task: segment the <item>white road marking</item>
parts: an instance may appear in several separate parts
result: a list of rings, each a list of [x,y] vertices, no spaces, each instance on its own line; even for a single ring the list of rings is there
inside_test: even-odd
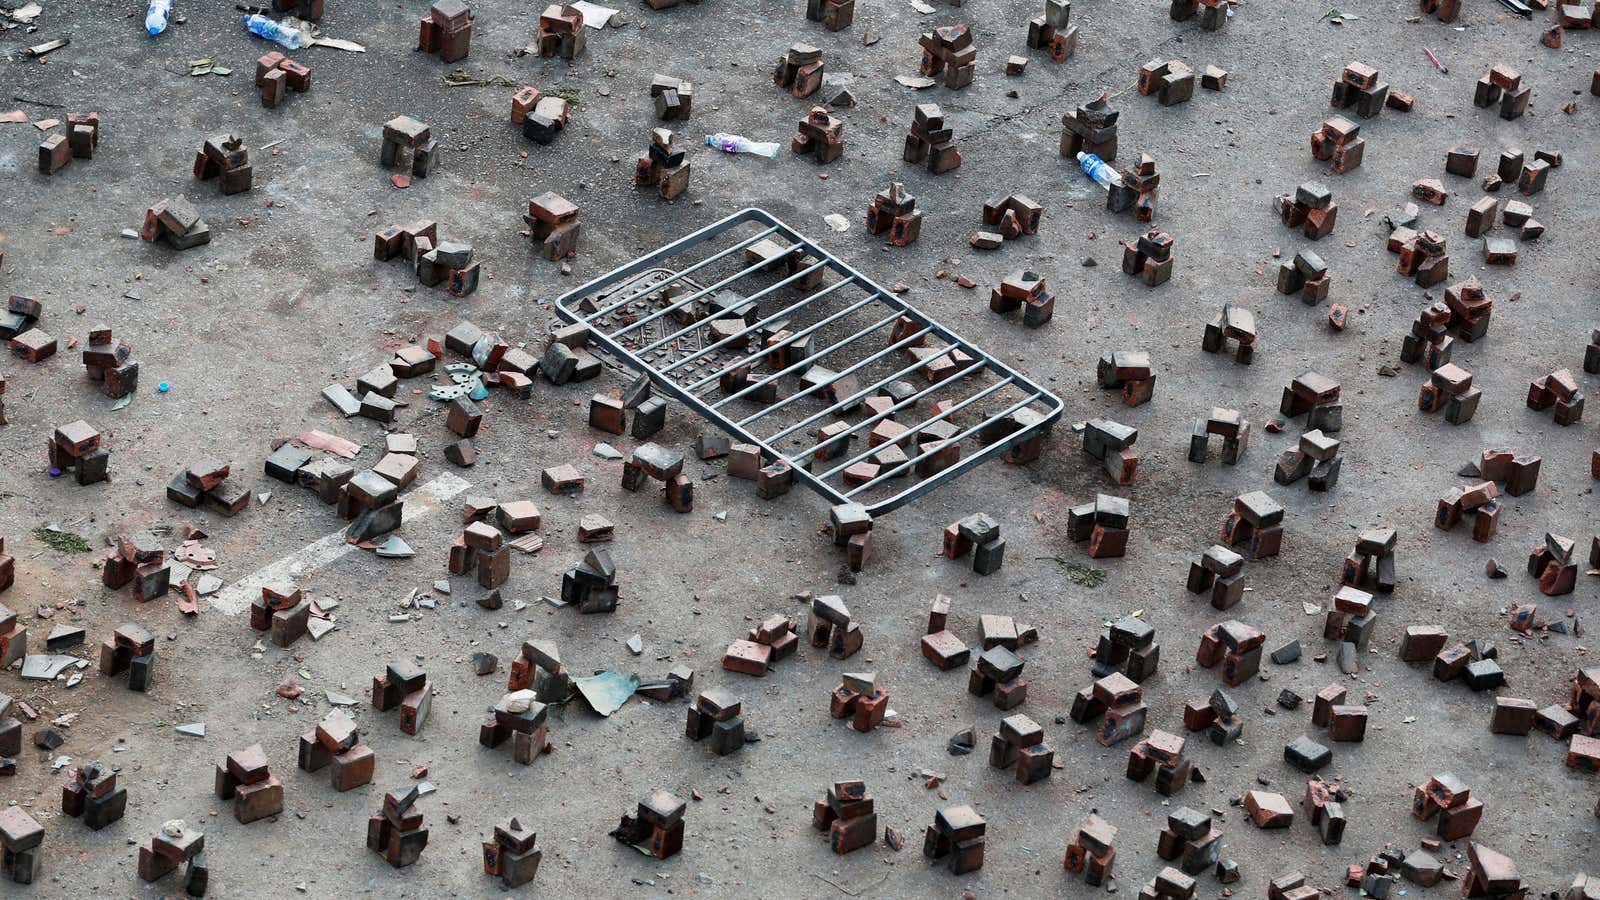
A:
[[[245,611],[264,586],[275,581],[295,580],[300,576],[326,566],[358,548],[345,540],[346,528],[341,528],[294,552],[262,567],[219,592],[210,599],[211,606],[225,614],[234,615]],[[433,511],[472,486],[466,480],[447,472],[439,475],[404,496],[403,522],[409,522]]]

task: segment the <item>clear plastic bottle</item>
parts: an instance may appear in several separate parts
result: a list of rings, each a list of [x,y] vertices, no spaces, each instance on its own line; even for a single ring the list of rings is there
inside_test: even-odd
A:
[[[160,34],[167,28],[171,6],[171,0],[150,0],[145,21],[145,26],[148,32],[152,36]]]
[[[717,148],[723,152],[731,154],[748,153],[775,159],[779,156],[779,145],[774,142],[755,142],[737,134],[719,133],[705,136],[705,145]]]
[[[274,41],[286,48],[292,50],[301,49],[304,39],[300,31],[289,28],[270,18],[259,14],[253,14],[243,17],[243,24],[248,30],[257,35]]]
[[[1120,186],[1122,182],[1119,174],[1103,160],[1096,155],[1079,151],[1076,156],[1084,173],[1093,180],[1107,189],[1115,185]]]

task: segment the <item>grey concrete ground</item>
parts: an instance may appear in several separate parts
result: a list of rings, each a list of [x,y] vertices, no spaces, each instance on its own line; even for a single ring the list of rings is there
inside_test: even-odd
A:
[[[1595,777],[1566,768],[1556,741],[1488,734],[1489,698],[1400,663],[1394,652],[1404,625],[1427,622],[1498,643],[1511,694],[1555,704],[1586,655],[1583,637],[1516,640],[1502,609],[1537,601],[1542,617],[1589,619],[1593,579],[1565,598],[1541,598],[1521,562],[1544,531],[1591,536],[1590,420],[1565,429],[1522,405],[1527,379],[1579,361],[1592,323],[1595,211],[1591,33],[1571,32],[1559,53],[1536,44],[1541,28],[1474,0],[1457,27],[1407,22],[1411,4],[1348,2],[1343,27],[1316,21],[1326,5],[1246,2],[1221,34],[1169,22],[1162,2],[1078,1],[1079,53],[1061,66],[1036,53],[1023,79],[1002,76],[1005,56],[1022,52],[1031,2],[979,0],[923,16],[905,4],[862,0],[854,28],[834,35],[803,19],[801,3],[711,1],[657,13],[632,4],[574,66],[511,55],[532,41],[537,5],[479,0],[472,56],[454,67],[411,50],[424,4],[329,0],[326,33],[367,44],[367,54],[302,49],[315,86],[274,111],[259,107],[249,72],[267,45],[244,32],[230,4],[177,2],[188,22],[151,41],[138,28],[138,4],[47,0],[37,32],[4,31],[1,106],[39,118],[98,108],[105,119],[99,154],[47,179],[34,171],[35,129],[0,125],[1,288],[45,302],[44,326],[63,342],[103,320],[136,347],[144,382],[133,404],[116,412],[84,379],[74,351],[9,367],[0,530],[18,559],[18,583],[4,598],[41,638],[54,621],[82,623],[96,642],[127,620],[161,635],[155,688],[141,696],[96,676],[71,689],[0,675],[0,687],[52,718],[75,713],[62,754],[118,764],[132,800],[125,820],[96,834],[57,812],[61,780],[30,748],[0,799],[25,805],[48,829],[42,896],[171,893],[135,879],[135,845],[178,816],[206,831],[215,896],[492,896],[503,892],[479,871],[477,843],[512,814],[538,830],[547,858],[530,894],[904,896],[1087,894],[1059,866],[1069,832],[1093,808],[1119,827],[1117,885],[1130,892],[1159,868],[1154,842],[1170,803],[1122,775],[1128,744],[1106,750],[1065,716],[1103,621],[1142,608],[1165,646],[1163,672],[1146,686],[1151,726],[1179,731],[1183,703],[1209,695],[1216,676],[1187,664],[1202,629],[1222,617],[1182,589],[1187,560],[1211,543],[1234,495],[1263,486],[1288,507],[1283,555],[1247,566],[1253,590],[1234,614],[1281,642],[1328,650],[1301,602],[1327,603],[1358,528],[1399,527],[1400,589],[1379,601],[1380,631],[1351,690],[1371,693],[1373,725],[1365,743],[1337,745],[1333,771],[1353,794],[1343,846],[1321,847],[1304,817],[1287,831],[1257,832],[1229,802],[1263,779],[1298,803],[1304,779],[1280,761],[1283,743],[1311,730],[1307,712],[1266,711],[1284,686],[1308,696],[1339,676],[1308,658],[1234,692],[1246,707],[1245,741],[1223,750],[1191,735],[1190,752],[1207,777],[1173,800],[1218,812],[1248,897],[1291,868],[1336,891],[1344,868],[1391,842],[1413,849],[1432,829],[1408,816],[1412,786],[1445,769],[1461,775],[1488,807],[1476,837],[1514,856],[1531,888],[1554,890],[1600,859]],[[331,509],[258,473],[272,441],[316,426],[361,442],[369,465],[383,442],[375,423],[339,419],[317,395],[329,380],[351,381],[398,345],[467,319],[535,343],[554,321],[547,302],[582,280],[749,204],[767,208],[963,333],[1063,394],[1069,422],[1104,414],[1141,428],[1132,546],[1096,590],[1073,585],[1049,557],[1091,562],[1063,533],[1067,507],[1111,486],[1060,427],[1045,459],[1025,469],[991,464],[878,523],[874,559],[854,587],[835,584],[841,559],[817,532],[827,506],[803,490],[771,504],[699,463],[692,516],[619,489],[620,465],[594,458],[582,404],[626,377],[491,400],[470,493],[534,498],[545,512],[545,550],[516,560],[508,595],[535,602],[581,554],[575,522],[586,511],[614,519],[624,602],[613,617],[476,608],[466,588],[406,625],[386,621],[407,593],[443,576],[454,506],[406,526],[416,559],[389,562],[358,551],[301,579],[307,591],[340,599],[339,630],[319,642],[257,652],[244,619],[205,607],[197,619],[100,588],[95,561],[105,537],[195,518],[161,497],[170,474],[202,455],[224,456],[271,498],[235,519],[204,519],[226,580],[238,579],[340,527]],[[680,662],[741,695],[761,741],[724,760],[681,738],[683,710],[634,702],[606,721],[575,705],[553,715],[554,752],[526,770],[475,743],[477,720],[504,685],[467,667],[476,649],[509,657],[527,636],[557,639],[574,669],[662,673]],[[1444,177],[1453,197],[1423,218],[1450,238],[1453,275],[1480,274],[1497,304],[1489,337],[1456,353],[1486,392],[1476,420],[1459,428],[1415,411],[1421,368],[1379,379],[1426,295],[1395,272],[1379,220],[1420,176]],[[661,70],[697,84],[690,139],[719,130],[784,141],[808,106],[770,84],[770,65],[794,39],[821,45],[829,72],[854,74],[846,158],[828,167],[693,151],[689,197],[669,205],[631,186],[631,161],[649,139],[648,78]],[[1030,788],[943,743],[968,723],[987,741],[1001,715],[916,652],[928,600],[953,595],[957,632],[972,641],[983,611],[1038,624],[1026,713],[1043,723],[1066,766]],[[1272,460],[1293,436],[1261,434],[1239,467],[1185,461],[1189,424],[1212,404],[1239,407],[1261,428],[1291,376],[1313,367],[1345,385],[1345,472],[1332,494],[1271,484]],[[1137,233],[1056,150],[1059,114],[1102,89],[1117,95],[1124,157],[1148,149],[1164,174],[1156,224],[1176,236],[1177,274],[1154,291],[1120,274],[1118,242]],[[369,708],[357,715],[380,761],[376,784],[344,795],[294,767],[295,738],[325,713],[324,690],[359,694],[388,658],[416,653],[436,686],[433,717],[418,739]],[[1533,204],[1550,231],[1510,269],[1487,269],[1460,227],[1477,185],[1442,174],[1444,151],[1454,145],[1561,149],[1566,161]],[[717,655],[756,618],[798,609],[793,593],[839,589],[868,632],[864,658],[841,664],[806,648],[762,681],[720,671]],[[1276,222],[1269,198],[1313,177],[1330,184],[1342,209],[1336,234],[1318,244],[1352,320],[1344,334],[1273,287],[1274,257],[1308,245]],[[1431,510],[1461,464],[1493,445],[1544,456],[1539,489],[1507,503],[1499,535],[1487,546],[1430,527]],[[1364,123],[1366,165],[1346,176],[1331,175],[1306,150],[1341,65],[1358,58],[1418,103]],[[370,258],[372,231],[423,216],[476,247],[486,276],[476,296],[455,301]],[[834,857],[810,825],[810,805],[834,778],[863,777],[909,846]],[[420,802],[433,833],[420,864],[397,872],[362,847],[365,817],[420,764],[439,791]],[[211,767],[229,751],[261,741],[288,790],[282,819],[240,827],[211,793]],[[665,863],[646,859],[605,837],[620,815],[656,787],[705,798],[690,805],[685,852]],[[963,20],[975,26],[980,74],[967,90],[908,92],[891,77],[916,72],[918,30]],[[916,852],[921,829],[948,803],[972,803],[990,822],[985,868],[957,879]],[[530,196],[553,188],[583,206],[584,235],[570,278],[529,250],[518,216]],[[400,112],[428,121],[447,149],[438,174],[397,192],[377,164],[379,124]],[[106,431],[113,482],[84,489],[43,473],[49,429],[82,416]],[[986,579],[935,555],[942,525],[978,510],[998,516],[1009,544],[1006,568]],[[1156,55],[1229,69],[1228,89],[1167,109],[1132,90],[1138,64]],[[213,227],[212,244],[184,254],[120,237],[156,199],[184,192]],[[826,716],[839,672],[874,666],[904,726],[860,735]],[[982,255],[965,246],[985,196],[1023,190],[1048,207],[1040,234]],[[933,100],[949,113],[966,163],[938,178],[898,160],[913,104]],[[190,157],[204,136],[231,129],[254,149],[256,189],[227,199],[189,177]],[[861,209],[892,178],[904,181],[928,214],[920,243],[886,252],[860,228]],[[1035,332],[986,312],[987,287],[1024,265],[1045,274],[1058,297],[1056,321]],[[552,147],[533,146],[506,120],[512,84],[575,94],[574,122]],[[1160,372],[1155,402],[1129,411],[1092,385],[1099,352],[1148,349]],[[1230,300],[1256,311],[1263,337],[1252,367],[1199,352],[1201,324]],[[1530,115],[1510,124],[1471,106],[1472,82],[1499,60],[1519,67],[1535,90]],[[399,423],[424,439],[423,482],[447,471],[439,409],[417,395]],[[581,499],[552,499],[537,488],[540,468],[573,461],[591,480]],[[96,554],[60,555],[29,535],[49,523],[87,535]],[[676,407],[663,441],[685,449],[701,426]],[[183,61],[206,56],[233,68],[233,77],[187,78]],[[22,58],[24,47],[67,34],[74,42],[39,62]],[[308,690],[293,704],[272,691],[293,676]],[[452,68],[496,84],[447,88]],[[204,720],[204,740],[176,736],[174,724]],[[1504,582],[1483,577],[1490,556],[1513,571]],[[934,277],[941,268],[973,278],[976,291]],[[837,236],[821,220],[836,211],[852,222]]]

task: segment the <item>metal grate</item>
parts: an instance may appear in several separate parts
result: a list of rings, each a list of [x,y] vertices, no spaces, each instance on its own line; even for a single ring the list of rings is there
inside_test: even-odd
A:
[[[794,464],[794,477],[835,504],[860,501],[873,516],[889,512],[1049,428],[1062,415],[1061,399],[911,306],[763,210],[750,207],[567,292],[555,304],[564,320],[589,324],[598,347],[650,377],[654,387],[715,423],[735,440],[759,446],[765,464],[781,457]],[[871,445],[873,430],[890,417],[906,429],[886,444]],[[859,463],[874,463],[892,457],[875,472]]]

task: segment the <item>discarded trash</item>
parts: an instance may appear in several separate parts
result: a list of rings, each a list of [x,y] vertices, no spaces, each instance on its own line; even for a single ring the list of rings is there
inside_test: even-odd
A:
[[[258,14],[244,16],[241,23],[250,31],[259,36],[275,42],[290,50],[300,49],[304,44],[304,36],[299,30],[288,27],[266,16]]]
[[[615,672],[607,671],[594,676],[571,679],[573,684],[588,705],[602,716],[608,717],[622,707],[638,688],[640,681],[637,675],[625,675]]]
[[[160,34],[167,28],[171,7],[171,0],[150,0],[145,21],[145,26],[148,32],[152,36]]]
[[[745,153],[764,156],[775,160],[779,154],[779,145],[774,142],[754,142],[740,135],[720,133],[705,136],[705,144],[729,154]]]

